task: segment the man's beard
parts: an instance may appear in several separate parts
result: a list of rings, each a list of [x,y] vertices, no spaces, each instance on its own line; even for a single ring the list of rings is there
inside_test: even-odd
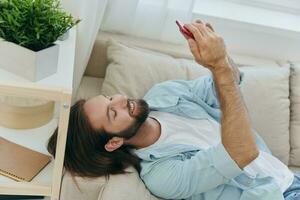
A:
[[[135,121],[129,128],[128,128],[120,132],[113,134],[114,135],[118,137],[122,137],[126,139],[128,139],[136,135],[136,134],[138,130],[142,125],[148,117],[148,116],[150,112],[149,106],[146,101],[142,99],[137,99],[139,100],[128,100],[136,102],[137,108],[135,109],[138,109],[138,113],[135,117],[134,115]]]

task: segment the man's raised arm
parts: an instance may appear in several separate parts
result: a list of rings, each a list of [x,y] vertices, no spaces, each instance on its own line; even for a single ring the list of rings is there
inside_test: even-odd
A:
[[[233,66],[230,59],[227,55],[225,45],[223,39],[214,32],[210,25],[205,25],[198,21],[197,23],[187,24],[186,26],[193,34],[195,39],[188,39],[188,41],[191,51],[197,62],[207,68],[212,72],[221,107],[222,114],[221,123],[221,136],[223,145],[232,158],[238,165],[242,169],[258,156],[259,152],[257,147],[247,111],[240,91],[238,85],[239,72],[236,66]]]
[[[240,72],[237,65],[229,55],[227,55],[227,60],[228,58],[229,63],[233,70],[235,78],[237,83],[240,83]]]

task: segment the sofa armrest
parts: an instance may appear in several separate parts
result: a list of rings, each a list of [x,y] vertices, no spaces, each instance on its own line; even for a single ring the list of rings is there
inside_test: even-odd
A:
[[[107,184],[106,184],[101,196],[98,200],[110,200],[114,199],[123,200],[159,200],[149,192],[142,181],[139,177],[138,173],[132,168],[126,171],[130,171],[131,172],[127,174],[117,175],[111,176]]]
[[[70,173],[66,172],[63,177],[60,198],[60,200],[115,200],[129,200],[160,200],[152,195],[146,188],[135,169],[131,167],[125,170],[130,173],[118,175],[111,175],[108,180],[104,177],[94,178],[72,177]]]
[[[60,200],[97,200],[99,196],[103,191],[107,182],[104,177],[94,178],[73,177],[70,173],[66,172],[63,177],[62,181],[60,197]]]

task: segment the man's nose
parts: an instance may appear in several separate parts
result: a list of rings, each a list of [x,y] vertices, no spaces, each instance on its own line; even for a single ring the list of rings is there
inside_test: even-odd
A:
[[[114,95],[112,101],[112,105],[115,107],[123,108],[127,108],[128,97],[124,95]]]

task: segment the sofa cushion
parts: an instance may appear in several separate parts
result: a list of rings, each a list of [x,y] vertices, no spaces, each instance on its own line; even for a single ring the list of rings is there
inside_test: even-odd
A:
[[[102,85],[104,80],[103,78],[99,78],[87,76],[83,76],[83,77],[80,84],[79,88],[76,95],[76,100],[82,99],[86,99],[99,95],[101,90]]]
[[[300,63],[299,63],[292,65],[291,72],[291,92],[290,96],[291,102],[291,110],[290,129],[291,144],[290,163],[291,165],[300,166]]]
[[[300,173],[300,167],[298,166],[289,166],[289,169],[295,173]]]
[[[252,124],[257,131],[263,138],[274,155],[286,164],[288,164],[290,147],[289,128],[289,119],[290,111],[289,107],[290,103],[289,98],[289,68],[287,67],[282,68],[254,67],[242,67],[240,70],[245,74],[243,83],[241,89],[250,117]]]
[[[133,98],[142,98],[149,89],[155,84],[166,80],[175,79],[192,79],[196,77],[208,74],[208,70],[198,65],[193,61],[182,59],[175,59],[170,56],[142,49],[132,48],[109,40],[108,52],[107,53],[109,62],[102,88],[101,93],[108,95],[112,95],[118,93],[125,94]],[[241,67],[240,70],[245,72],[244,83],[241,89],[254,127],[264,139],[275,155],[286,164],[288,163],[290,146],[289,141],[289,68],[271,67],[266,67],[261,66],[257,67]]]
[[[208,70],[202,67],[198,67],[196,63],[183,59],[175,59],[172,57],[165,54],[155,52],[139,48],[131,48],[109,39],[109,42],[107,55],[109,63],[106,73],[101,92],[102,94],[111,95],[117,93],[125,94],[132,98],[142,98],[146,93],[154,84],[172,79],[191,79],[201,75],[208,74]]]

